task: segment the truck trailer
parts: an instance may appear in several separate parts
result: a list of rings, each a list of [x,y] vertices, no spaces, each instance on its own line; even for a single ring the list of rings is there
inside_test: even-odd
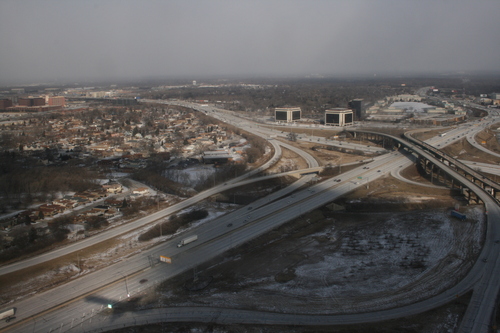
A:
[[[197,235],[193,235],[188,237],[184,239],[183,239],[178,243],[177,247],[181,247],[197,240],[198,239]]]
[[[459,212],[455,210],[451,210],[451,216],[455,217],[461,220],[465,220],[466,219],[466,215]]]
[[[0,312],[0,320],[1,320],[5,319],[7,322],[14,318],[13,317],[15,313],[15,308],[8,308],[10,309],[6,309]]]

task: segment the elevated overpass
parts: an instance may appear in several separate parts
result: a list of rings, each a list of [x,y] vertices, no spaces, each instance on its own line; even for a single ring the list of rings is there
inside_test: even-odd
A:
[[[484,175],[473,169],[466,164],[461,162],[445,153],[422,141],[412,137],[411,132],[405,133],[405,138],[418,145],[427,152],[438,158],[441,162],[450,167],[472,182],[476,184],[489,193],[494,198],[498,201],[498,195],[500,191],[500,185],[490,179]],[[437,166],[431,163],[426,159],[420,159],[419,163],[427,173],[431,174],[431,179],[436,178],[444,183],[451,183],[452,187],[454,186],[453,179],[451,179]],[[464,193],[469,200],[479,203],[480,199],[472,192],[466,189]]]
[[[356,136],[361,136],[368,140],[371,140],[383,143],[387,149],[404,149],[417,156],[417,163],[430,177],[431,182],[443,184],[451,188],[460,190],[470,203],[484,203],[476,191],[470,189],[469,184],[445,171],[442,166],[444,165],[452,169],[471,182],[475,184],[488,194],[500,205],[500,185],[474,169],[434,147],[424,142],[413,137],[410,131],[404,134],[405,139],[382,133],[368,131],[348,130]],[[442,164],[432,162],[427,153],[439,160]],[[418,147],[427,154],[422,154],[420,150],[416,150],[414,144]]]

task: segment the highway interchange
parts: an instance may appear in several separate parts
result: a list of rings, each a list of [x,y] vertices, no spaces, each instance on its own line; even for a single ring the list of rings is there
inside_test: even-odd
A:
[[[223,322],[311,325],[325,325],[380,321],[420,313],[446,303],[474,288],[474,294],[491,295],[489,301],[473,300],[466,316],[461,328],[461,332],[486,332],[498,287],[494,276],[498,276],[500,264],[496,254],[495,241],[500,233],[495,223],[489,223],[487,239],[481,256],[488,259],[486,263],[478,261],[466,278],[449,290],[425,301],[396,309],[370,313],[338,316],[301,316],[226,309],[167,309],[168,317],[161,310],[112,316],[104,308],[126,298],[128,294],[134,295],[162,280],[175,276],[276,227],[306,212],[332,201],[359,186],[366,185],[358,179],[373,181],[388,173],[395,173],[414,161],[399,152],[391,152],[377,157],[337,178],[341,182],[331,179],[301,190],[302,186],[314,177],[308,175],[286,188],[251,204],[251,209],[245,207],[201,226],[181,236],[183,238],[195,233],[200,237],[196,243],[180,249],[176,247],[178,237],[114,265],[71,281],[50,291],[27,298],[13,305],[18,309],[18,323],[11,322],[8,330],[14,332],[44,332],[89,331],[114,328],[154,321],[180,321],[182,316],[187,316],[189,322],[196,318],[201,322],[211,321],[216,316],[218,322]],[[101,239],[94,236],[82,242],[75,243],[73,248],[64,252],[77,251],[90,245],[121,234],[189,206],[197,201],[234,186],[244,177],[201,193],[197,196],[179,203],[180,207],[171,207],[144,218],[111,231]],[[456,128],[445,135],[428,141],[431,145],[442,147],[464,137],[471,140],[485,125],[479,122],[477,126]],[[220,113],[221,118],[253,132],[258,132],[267,137],[277,132],[252,124],[246,124],[240,119],[231,119],[228,113]],[[1,275],[61,255],[54,252],[53,257],[39,258],[0,268]],[[498,221],[499,207],[484,195],[489,220]],[[172,265],[151,263],[150,257],[157,259],[161,254],[172,257]],[[277,152],[271,165],[278,159],[280,150],[277,140],[269,140]],[[317,167],[317,163],[309,154],[301,153],[308,161],[309,167]],[[149,281],[144,284],[138,282],[144,279]],[[447,173],[454,174],[450,168]],[[288,145],[287,149],[296,149]]]

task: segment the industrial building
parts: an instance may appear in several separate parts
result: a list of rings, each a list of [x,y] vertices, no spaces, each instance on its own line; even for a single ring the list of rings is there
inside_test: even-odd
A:
[[[301,108],[299,107],[291,107],[289,108],[275,108],[275,121],[278,122],[285,122],[289,123],[290,122],[299,121],[301,118]]]
[[[344,127],[345,126],[352,126],[354,123],[353,114],[353,110],[344,108],[332,108],[334,109],[329,109],[325,111],[325,125]]]

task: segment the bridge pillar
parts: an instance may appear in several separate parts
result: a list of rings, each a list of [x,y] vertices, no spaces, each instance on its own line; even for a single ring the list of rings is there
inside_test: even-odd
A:
[[[430,175],[430,180],[433,185],[434,183],[434,165],[432,164],[430,164],[430,171],[429,169]]]
[[[450,188],[453,189],[453,178],[451,177],[446,173],[442,173],[443,181],[444,184]]]
[[[469,204],[480,204],[482,201],[480,199],[474,192],[467,188],[464,188],[463,191],[464,195],[465,193],[465,198],[466,198]]]
[[[465,198],[469,204],[472,204],[473,203],[471,195],[471,191],[467,188],[463,187],[465,188],[462,188],[462,192]]]
[[[446,179],[444,175],[442,173],[440,168],[438,168],[437,171],[437,178],[438,182],[439,182],[446,185]]]
[[[452,189],[454,189],[456,185],[455,180],[454,178],[448,175],[449,179],[450,187]]]

